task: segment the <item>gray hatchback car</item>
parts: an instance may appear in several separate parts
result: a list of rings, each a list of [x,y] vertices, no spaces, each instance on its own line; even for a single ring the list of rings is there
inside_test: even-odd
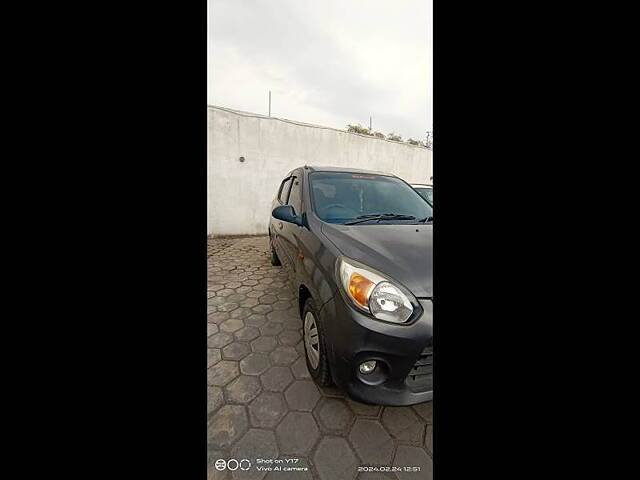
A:
[[[393,405],[407,405],[431,400],[433,393],[433,370],[432,245],[433,213],[431,205],[408,184],[393,175],[361,170],[304,166],[293,170],[283,179],[273,202],[268,230],[273,265],[285,264],[297,292],[299,312],[303,329],[307,367],[314,380],[321,385],[335,384],[355,399],[369,403]]]

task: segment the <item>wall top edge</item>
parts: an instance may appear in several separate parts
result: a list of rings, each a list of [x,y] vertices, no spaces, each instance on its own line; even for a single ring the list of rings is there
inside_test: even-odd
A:
[[[330,130],[357,136],[369,139],[383,141],[404,146],[428,150],[428,148],[403,142],[384,139],[378,137],[360,134],[332,127],[329,127],[306,123],[282,118],[247,112],[219,106],[211,105],[207,105],[208,110],[219,110],[235,114],[240,116],[278,121],[295,125],[312,128]]]

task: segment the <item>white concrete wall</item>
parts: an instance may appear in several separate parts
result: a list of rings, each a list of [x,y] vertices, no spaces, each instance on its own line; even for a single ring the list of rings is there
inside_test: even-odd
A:
[[[207,196],[208,200],[207,227],[209,235],[266,234],[271,204],[281,181],[290,170],[303,165],[350,167],[392,173],[411,183],[427,183],[432,174],[432,152],[426,148],[364,136],[326,127],[322,127],[216,107],[208,107],[208,151]],[[245,157],[245,162],[238,161],[241,156]]]

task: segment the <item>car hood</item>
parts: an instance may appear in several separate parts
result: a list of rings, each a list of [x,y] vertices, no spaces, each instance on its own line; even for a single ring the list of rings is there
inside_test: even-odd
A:
[[[322,223],[321,232],[338,248],[343,255],[363,263],[400,282],[406,287],[418,298],[432,298],[433,273],[432,268],[432,245],[433,229],[432,225],[384,225],[378,224],[349,226],[343,225]]]

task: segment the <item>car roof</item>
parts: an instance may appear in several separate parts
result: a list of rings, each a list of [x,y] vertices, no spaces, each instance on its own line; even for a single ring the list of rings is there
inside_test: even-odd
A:
[[[329,166],[304,166],[303,168],[311,172],[331,172],[354,173],[372,174],[389,176],[396,177],[396,175],[384,172],[354,168],[335,167]]]
[[[432,188],[434,187],[430,184],[411,184],[412,187],[427,187]]]

